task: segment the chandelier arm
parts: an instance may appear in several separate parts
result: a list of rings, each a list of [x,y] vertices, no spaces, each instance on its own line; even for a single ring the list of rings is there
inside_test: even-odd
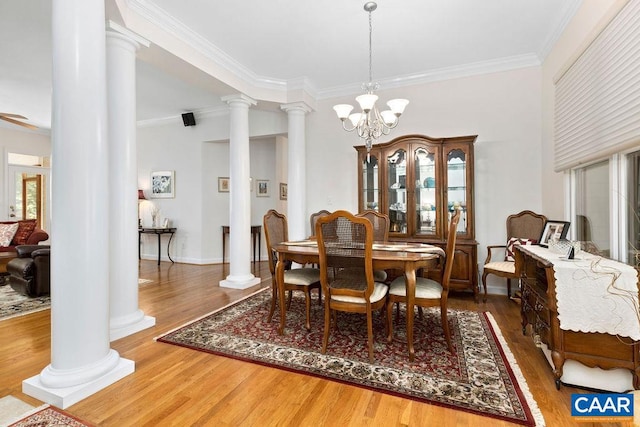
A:
[[[348,128],[347,125],[347,120],[343,120],[342,122],[342,126],[345,131],[350,132],[354,131],[357,127],[358,126],[353,126],[352,128]]]

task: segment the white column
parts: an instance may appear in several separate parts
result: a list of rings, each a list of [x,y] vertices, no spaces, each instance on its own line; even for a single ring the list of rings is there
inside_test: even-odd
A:
[[[288,236],[290,240],[301,240],[307,238],[309,234],[306,230],[309,223],[309,218],[306,212],[306,149],[305,126],[305,115],[312,110],[308,105],[302,102],[297,102],[288,104],[281,105],[281,109],[287,112],[288,116],[288,197],[287,210]]]
[[[136,92],[135,69],[136,51],[142,45],[148,47],[149,42],[115,23],[109,22],[106,37],[108,103],[109,199],[109,219],[110,223],[109,250],[110,276],[109,280],[110,302],[110,337],[112,341],[132,334],[155,325],[155,318],[145,315],[138,305],[138,214],[136,136]]]
[[[122,358],[109,345],[109,263],[108,242],[109,228],[108,189],[107,113],[104,0],[58,0],[52,3],[53,92],[52,113],[52,179],[51,264],[51,364],[45,367],[40,374],[23,381],[23,392],[58,407],[65,408],[113,383],[134,371],[134,362]]]
[[[221,98],[230,105],[230,202],[229,265],[230,273],[225,280],[220,282],[220,286],[239,289],[245,289],[260,283],[260,278],[255,277],[251,272],[251,221],[250,176],[249,107],[256,104],[256,101],[241,94]]]

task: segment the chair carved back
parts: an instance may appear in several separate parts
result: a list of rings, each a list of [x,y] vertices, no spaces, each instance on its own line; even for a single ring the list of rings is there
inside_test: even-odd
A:
[[[277,261],[277,252],[273,250],[273,246],[288,240],[288,226],[286,216],[280,213],[275,210],[271,209],[264,215],[263,220],[269,263],[269,267],[272,275],[275,275],[275,268]]]
[[[374,241],[379,242],[387,242],[389,235],[390,221],[388,216],[374,210],[367,210],[355,215],[358,217],[363,217],[368,219],[372,222],[374,237]]]
[[[507,240],[511,238],[524,238],[537,241],[540,237],[547,218],[543,215],[535,213],[529,210],[526,210],[515,214],[508,216],[506,221],[507,233]]]
[[[311,234],[313,237],[316,233],[316,223],[319,218],[326,216],[330,214],[330,212],[326,210],[320,210],[320,211],[313,213],[310,216]]]
[[[445,253],[446,255],[444,270],[441,284],[445,293],[449,288],[449,284],[453,267],[453,263],[455,254],[455,248],[457,237],[457,228],[459,221],[461,211],[456,209],[450,220]]]
[[[368,300],[374,288],[372,261],[373,227],[370,221],[363,217],[358,217],[347,211],[339,210],[327,216],[319,218],[316,225],[316,233],[318,244],[322,287],[328,298],[332,295],[341,295],[357,297],[362,297]],[[341,275],[339,270],[346,269],[348,274]],[[329,275],[328,271],[337,272]],[[355,272],[360,270],[361,274],[356,274]]]

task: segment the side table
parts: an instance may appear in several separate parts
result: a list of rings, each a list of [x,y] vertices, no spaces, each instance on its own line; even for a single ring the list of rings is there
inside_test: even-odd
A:
[[[161,236],[164,234],[170,234],[169,239],[167,245],[167,254],[170,261],[174,263],[170,255],[170,244],[173,237],[176,231],[176,228],[167,228],[145,227],[140,227],[138,231],[139,231],[139,259],[141,259],[140,248],[141,242],[141,238],[142,234],[153,234],[157,235],[158,247],[158,260],[157,262],[160,266],[161,254]]]
[[[253,262],[256,263],[256,241],[258,244],[257,248],[258,250],[258,260],[262,259],[261,258],[261,225],[252,225],[250,231],[251,231],[253,247]],[[224,265],[225,259],[226,247],[225,236],[229,234],[230,226],[222,225],[222,261]]]

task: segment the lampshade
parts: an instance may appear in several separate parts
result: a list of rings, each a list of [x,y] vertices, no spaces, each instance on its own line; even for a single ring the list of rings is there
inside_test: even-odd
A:
[[[399,116],[403,113],[406,106],[409,102],[408,100],[404,99],[393,99],[389,101],[388,100],[387,104],[391,110],[396,116]]]
[[[373,94],[364,94],[357,97],[356,96],[356,100],[359,104],[362,110],[366,113],[370,111],[373,107],[378,98],[378,96]]]
[[[380,113],[380,114],[384,121],[386,125],[390,126],[394,125],[397,120],[397,116],[390,110],[385,110],[381,112]]]
[[[146,200],[146,198],[144,194],[144,191],[142,189],[138,189],[138,200]]]
[[[353,106],[346,104],[338,104],[333,107],[333,108],[336,112],[337,116],[342,120],[346,119],[349,115],[349,113],[353,110]]]

